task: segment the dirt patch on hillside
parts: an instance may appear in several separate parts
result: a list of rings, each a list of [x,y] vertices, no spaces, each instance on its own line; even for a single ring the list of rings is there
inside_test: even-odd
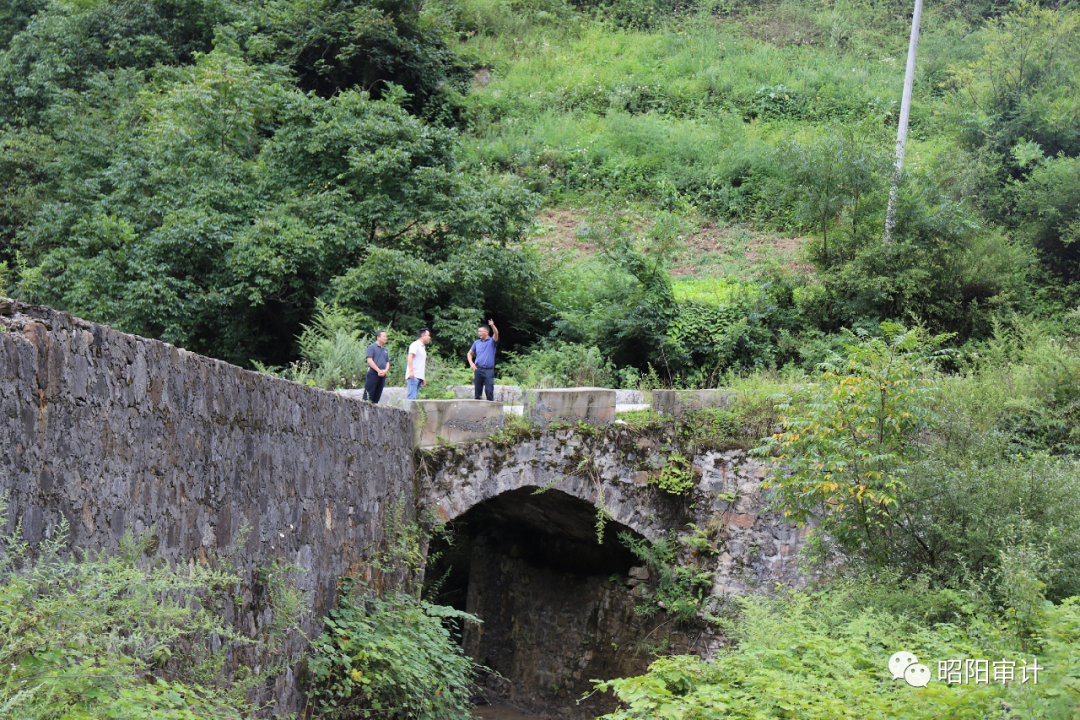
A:
[[[813,268],[804,259],[802,249],[809,238],[797,237],[785,237],[750,229],[742,225],[720,225],[706,220],[690,232],[682,246],[674,253],[672,271],[673,276],[708,275],[720,275],[750,278],[763,263],[777,261],[799,273],[813,273]],[[578,236],[590,214],[584,210],[561,208],[547,208],[536,216],[539,226],[530,242],[557,258],[569,253],[588,256],[597,252],[596,246]],[[632,219],[634,233],[645,233],[652,224],[652,218],[640,217]]]

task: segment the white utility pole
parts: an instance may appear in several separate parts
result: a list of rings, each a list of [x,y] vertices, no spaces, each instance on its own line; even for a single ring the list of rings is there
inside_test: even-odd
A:
[[[922,5],[922,0],[915,0],[907,60],[905,79],[896,145],[895,172],[891,183],[885,225],[884,240],[886,244],[891,243],[891,233],[895,224],[895,201],[903,166],[912,93]]]

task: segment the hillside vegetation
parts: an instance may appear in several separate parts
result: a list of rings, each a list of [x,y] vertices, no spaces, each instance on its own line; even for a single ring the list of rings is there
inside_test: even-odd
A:
[[[897,319],[955,333],[954,346],[987,338],[994,320],[1019,312],[1072,332],[1080,269],[1076,248],[1080,136],[1077,12],[1071,7],[953,3],[929,6],[924,16],[906,171],[899,188],[895,243],[883,245],[882,227],[909,19],[905,2],[674,3],[641,0],[579,5],[551,0],[466,0],[422,5],[311,0],[290,2],[38,2],[14,3],[2,19],[0,281],[14,294],[243,364],[285,365],[303,352],[299,337],[321,301],[352,313],[356,329],[431,327],[442,353],[461,354],[480,319],[495,316],[508,351],[596,350],[624,385],[653,367],[662,383],[713,384],[722,371],[811,366],[824,357],[839,329]],[[535,213],[543,207],[574,222],[556,238]]]

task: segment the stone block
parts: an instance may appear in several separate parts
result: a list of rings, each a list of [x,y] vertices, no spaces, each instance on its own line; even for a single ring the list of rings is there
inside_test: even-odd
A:
[[[628,404],[633,405],[648,404],[649,400],[646,393],[638,390],[616,389],[616,403],[620,405]]]
[[[752,528],[757,517],[756,515],[747,513],[737,514],[732,516],[731,523],[737,527],[748,529]]]
[[[711,408],[728,408],[736,401],[737,392],[723,388],[707,390],[652,390],[652,409],[659,414],[678,417],[689,411]]]
[[[506,404],[519,405],[524,404],[524,399],[527,391],[519,386],[509,385],[494,385],[494,401]],[[474,399],[474,386],[470,385],[464,386],[447,386],[447,390],[453,394],[456,399]]]
[[[547,389],[531,391],[530,417],[533,423],[542,426],[558,421],[565,422],[574,422],[581,421],[596,425],[607,425],[615,420],[616,403],[614,390],[599,388],[572,388],[568,389]]]
[[[502,403],[464,399],[460,400],[425,400],[407,401],[407,409],[413,416],[414,444],[423,447],[432,447],[437,445],[466,442],[485,438],[501,430],[503,425],[503,408]]]
[[[389,386],[385,387],[380,397],[379,405],[392,407],[403,408],[406,401],[407,387]],[[350,389],[348,390],[337,390],[338,394],[351,399],[363,401],[364,389]]]

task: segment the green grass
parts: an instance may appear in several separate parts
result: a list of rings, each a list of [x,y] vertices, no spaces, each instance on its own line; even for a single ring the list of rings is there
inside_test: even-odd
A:
[[[713,276],[699,279],[678,279],[673,284],[675,298],[681,302],[693,302],[704,305],[718,306],[728,304],[742,293],[760,293],[761,289],[759,285],[736,281],[732,281],[722,277]]]
[[[560,0],[458,0],[437,6],[466,30],[459,48],[491,75],[465,97],[469,161],[522,177],[554,207],[583,207],[593,195],[647,199],[666,206],[683,197],[706,217],[754,221],[769,215],[770,207],[758,180],[769,173],[769,152],[781,138],[808,139],[827,131],[828,124],[872,118],[881,125],[883,143],[894,131],[904,69],[909,9],[906,3],[866,4],[853,0],[825,4],[793,2],[704,6],[701,12],[669,16],[654,30],[629,29],[574,9]],[[965,62],[978,52],[974,5],[947,4],[926,10],[911,127],[913,161],[923,163],[954,150],[953,142],[939,139],[924,147],[945,112],[941,93],[949,64]],[[729,264],[723,257],[703,260],[705,275]]]

